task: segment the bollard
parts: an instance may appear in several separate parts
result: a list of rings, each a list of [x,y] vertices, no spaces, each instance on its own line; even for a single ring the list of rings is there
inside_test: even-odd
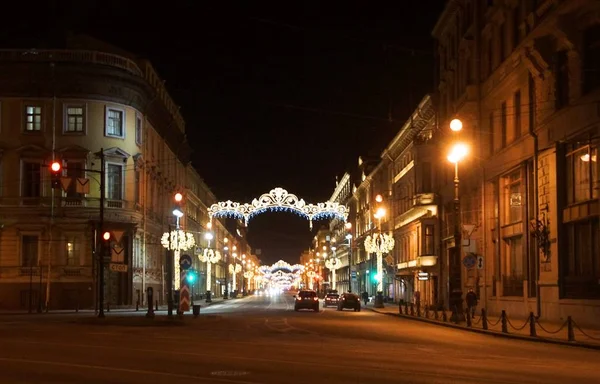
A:
[[[152,300],[153,298],[153,288],[151,287],[147,287],[146,292],[148,305],[148,309],[146,315],[147,318],[154,318],[155,314],[153,310]]]
[[[106,304],[106,311],[109,312],[110,312],[110,304],[108,301]]]
[[[532,337],[536,337],[537,335],[536,336],[535,320],[536,322],[533,312],[530,312],[529,318],[530,332],[530,336]]]
[[[466,319],[467,327],[472,327],[471,312],[469,309],[467,309],[466,314]]]
[[[193,317],[196,318],[199,316],[200,312],[201,305],[197,304],[195,304],[191,307],[193,307]]]
[[[159,309],[158,300],[156,300],[155,303],[155,310],[158,311]]]
[[[139,301],[136,301],[136,306],[135,310],[136,312],[139,311]]]
[[[507,324],[507,318],[505,310],[502,310],[501,317],[502,329],[502,333],[508,333]]]
[[[484,330],[488,330],[488,327],[487,316],[485,308],[483,308],[481,309],[482,323],[482,327]]]
[[[571,316],[568,316],[567,320],[568,336],[568,341],[573,342],[575,341],[575,337],[574,333],[573,322]]]
[[[410,309],[410,315],[413,316],[414,316],[415,312],[414,311],[414,306],[411,302]]]

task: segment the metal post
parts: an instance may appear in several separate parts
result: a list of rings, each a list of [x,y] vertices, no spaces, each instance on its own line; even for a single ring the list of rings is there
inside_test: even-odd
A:
[[[462,310],[462,291],[460,273],[461,275],[460,266],[462,244],[460,212],[459,184],[458,167],[458,160],[453,164],[455,165],[454,188],[454,234],[456,253],[450,263],[450,290],[449,294],[450,308],[452,311],[452,317],[454,321],[459,321],[463,319],[464,314]]]
[[[104,279],[104,257],[105,253],[104,246],[104,241],[100,240],[100,255],[98,262],[99,262],[99,309],[98,318],[105,318],[104,309],[104,288],[105,284]],[[99,220],[100,222],[100,239],[104,232],[104,216],[105,194],[105,165],[103,148],[100,148],[100,155],[101,168],[100,175],[100,216]]]
[[[167,280],[167,299],[168,317],[171,318],[173,317],[173,308],[174,304],[173,299],[173,263],[174,255],[172,251],[168,250],[166,252]]]
[[[30,272],[29,291],[29,296],[28,305],[29,303],[28,313],[32,313],[32,298],[33,276],[33,262],[30,255],[29,265],[30,267]]]

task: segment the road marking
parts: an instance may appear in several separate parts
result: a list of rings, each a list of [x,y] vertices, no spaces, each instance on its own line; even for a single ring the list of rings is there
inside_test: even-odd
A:
[[[120,372],[137,374],[156,375],[178,378],[189,379],[212,382],[218,381],[219,382],[236,383],[259,384],[259,382],[224,379],[225,378],[206,377],[184,374],[145,370],[124,368],[105,366],[92,365],[88,364],[80,364],[61,362],[28,359],[8,358],[4,358],[0,357],[0,361],[12,363],[33,364],[68,367],[72,368],[91,369],[106,371]]]

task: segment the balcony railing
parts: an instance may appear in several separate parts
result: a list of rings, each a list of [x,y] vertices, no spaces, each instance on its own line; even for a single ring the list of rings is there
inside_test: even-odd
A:
[[[127,71],[137,76],[143,77],[142,71],[135,62],[124,57],[109,53],[83,50],[0,50],[0,61],[29,62],[74,62],[91,64],[104,65],[119,68]]]

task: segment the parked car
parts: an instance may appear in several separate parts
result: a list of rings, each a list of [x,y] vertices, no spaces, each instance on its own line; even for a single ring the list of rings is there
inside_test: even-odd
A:
[[[311,309],[318,313],[319,309],[319,300],[318,296],[316,292],[311,290],[301,290],[295,297],[294,311],[298,311],[301,309]]]
[[[325,297],[323,302],[323,306],[324,308],[331,305],[332,306],[337,306],[338,304],[339,299],[340,295],[337,293],[328,293]]]
[[[352,309],[356,312],[360,312],[361,308],[361,305],[359,296],[353,293],[343,293],[338,301],[337,310],[340,311],[347,308]]]

